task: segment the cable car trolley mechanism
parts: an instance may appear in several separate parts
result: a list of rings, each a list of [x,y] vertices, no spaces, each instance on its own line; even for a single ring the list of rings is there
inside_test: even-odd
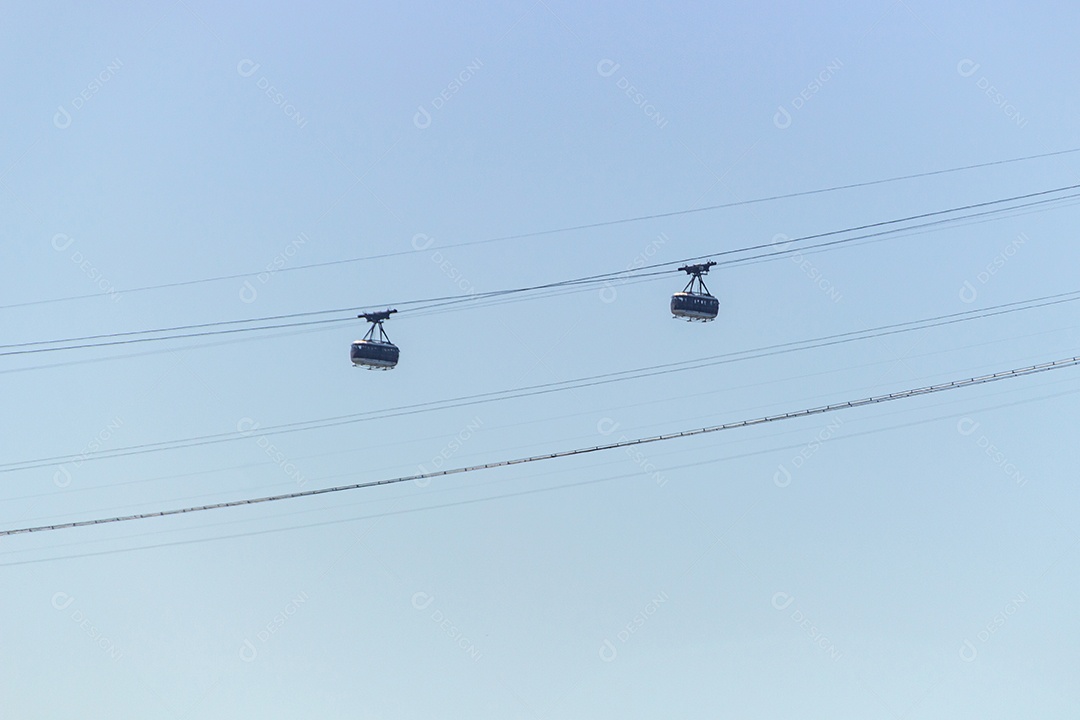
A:
[[[673,294],[670,305],[671,311],[674,317],[684,318],[690,321],[698,321],[707,322],[716,318],[719,310],[719,300],[710,294],[703,281],[702,275],[707,274],[710,268],[718,264],[712,260],[706,263],[683,266],[678,269],[690,275],[690,279],[683,291]]]
[[[352,342],[350,354],[353,365],[373,370],[388,370],[395,367],[399,358],[399,348],[390,341],[383,328],[383,322],[388,319],[391,314],[396,313],[396,309],[357,315],[367,321],[371,324],[363,339]]]

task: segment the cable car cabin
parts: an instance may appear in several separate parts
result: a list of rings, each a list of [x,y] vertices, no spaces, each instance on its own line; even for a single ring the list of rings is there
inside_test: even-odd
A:
[[[399,359],[399,348],[392,343],[369,340],[357,340],[352,343],[350,354],[353,365],[370,369],[388,370],[395,367]]]
[[[687,273],[690,277],[689,281],[683,291],[675,293],[671,299],[670,308],[673,316],[685,318],[689,320],[710,321],[717,317],[719,308],[719,300],[709,292],[702,278],[717,262],[710,261],[705,263],[683,266],[678,269]]]
[[[391,343],[383,328],[383,322],[388,319],[390,315],[398,311],[392,309],[385,311],[361,314],[357,317],[367,320],[371,325],[361,340],[357,340],[352,343],[350,353],[351,360],[354,366],[380,370],[388,370],[395,367],[399,359],[399,348]]]
[[[670,308],[673,316],[686,318],[690,320],[711,321],[717,317],[719,309],[719,300],[712,295],[684,291],[676,293],[671,298]]]

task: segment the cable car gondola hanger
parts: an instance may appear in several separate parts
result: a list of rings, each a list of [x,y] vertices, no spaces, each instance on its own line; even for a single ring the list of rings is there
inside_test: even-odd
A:
[[[395,367],[399,359],[400,352],[398,347],[390,341],[383,327],[383,322],[388,319],[391,314],[396,313],[397,309],[389,309],[385,311],[361,314],[357,317],[368,321],[371,325],[363,338],[352,343],[350,354],[353,365],[373,370],[389,370]],[[378,334],[376,338],[376,329]]]
[[[672,295],[670,307],[673,317],[684,318],[689,321],[711,321],[717,317],[719,308],[719,300],[710,294],[701,277],[708,273],[709,269],[717,264],[714,260],[705,263],[682,266],[678,269],[690,275],[690,279],[683,291]]]

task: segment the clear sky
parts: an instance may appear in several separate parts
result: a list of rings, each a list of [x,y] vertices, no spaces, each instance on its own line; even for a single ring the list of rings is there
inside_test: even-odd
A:
[[[3,10],[4,112],[0,118],[0,299],[4,344],[346,307],[381,308],[407,300],[530,285],[705,254],[1080,183],[1077,154],[755,205],[464,247],[459,243],[653,214],[1080,147],[1075,4],[937,3],[924,0],[810,3],[328,3],[313,5],[181,2],[8,4]],[[1076,431],[1080,370],[1065,371],[812,418],[452,478],[161,519],[0,539],[0,718],[845,718],[1071,718],[1080,701]],[[549,394],[266,436],[259,427],[361,413],[687,360],[1078,290],[1074,208],[1061,204],[978,222],[714,271],[707,281],[723,305],[716,323],[672,321],[667,297],[685,283],[678,275],[440,314],[400,313],[385,326],[403,354],[392,373],[352,368],[348,345],[366,329],[360,321],[270,334],[0,357],[0,464],[77,454],[83,458],[0,475],[0,529],[169,508],[383,478],[728,422],[1078,355],[1073,303],[917,332]],[[240,430],[252,431],[228,442],[94,460],[92,453]],[[291,272],[277,269],[392,252],[394,257]],[[240,273],[249,277],[142,292],[124,290]],[[87,300],[22,305],[87,293]]]

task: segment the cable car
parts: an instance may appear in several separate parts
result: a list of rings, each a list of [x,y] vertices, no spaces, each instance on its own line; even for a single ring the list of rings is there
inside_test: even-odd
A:
[[[716,318],[719,310],[719,300],[710,294],[703,281],[702,275],[707,274],[710,268],[716,265],[713,260],[703,264],[689,265],[678,268],[691,276],[689,282],[682,292],[674,293],[671,299],[670,308],[674,317],[685,318],[689,321],[698,321],[707,322]]]
[[[374,370],[388,370],[394,368],[398,362],[400,353],[399,348],[390,341],[383,328],[383,322],[397,310],[391,309],[386,311],[362,314],[357,317],[367,320],[371,325],[367,332],[361,340],[354,341],[351,346],[350,355],[353,366]],[[376,329],[379,335],[376,339]]]

